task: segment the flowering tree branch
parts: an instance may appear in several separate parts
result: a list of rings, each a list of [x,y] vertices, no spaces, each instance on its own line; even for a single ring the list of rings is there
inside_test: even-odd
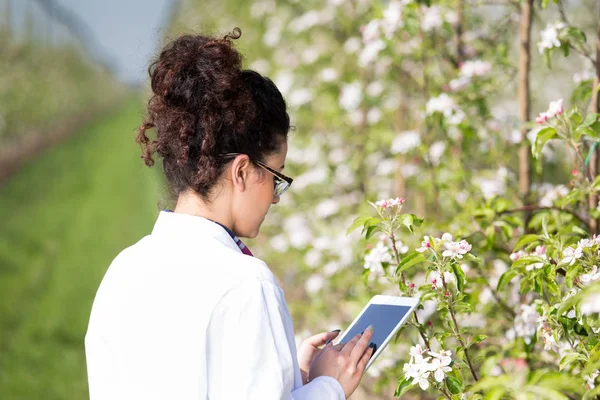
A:
[[[471,373],[475,381],[479,381],[478,380],[477,374],[472,363],[469,355],[469,351],[462,337],[458,323],[456,319],[454,310],[452,304],[454,301],[454,297],[453,293],[449,289],[445,279],[444,274],[440,274],[443,286],[446,291],[450,296],[450,300],[448,303],[448,308],[453,324],[453,328],[455,336],[464,350],[465,358],[469,367]]]
[[[417,329],[427,349],[431,350],[430,342],[422,328],[421,324],[416,313],[417,312],[413,313],[413,318],[416,324]],[[394,255],[396,261],[396,265],[399,265],[401,260],[400,261],[399,253],[397,247],[395,243],[396,241],[393,231],[390,234],[390,238],[392,243],[392,247]],[[401,275],[401,279],[406,286],[405,274],[402,272]]]

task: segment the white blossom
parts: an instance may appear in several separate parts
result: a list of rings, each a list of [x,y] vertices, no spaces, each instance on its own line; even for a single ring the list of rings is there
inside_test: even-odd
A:
[[[276,251],[282,253],[287,251],[289,247],[289,243],[288,242],[283,234],[279,234],[271,238],[269,242],[270,246]]]
[[[290,107],[295,108],[299,107],[305,104],[310,102],[313,98],[312,92],[306,88],[299,88],[301,89],[296,89],[291,92],[287,98],[287,101]]]
[[[372,82],[367,85],[366,90],[365,90],[368,96],[373,97],[378,97],[382,93],[384,89],[384,83],[378,80]]]
[[[311,10],[296,18],[290,22],[289,27],[290,30],[295,33],[299,33],[307,30],[315,26],[320,23],[321,17],[318,11],[314,10]]]
[[[254,61],[249,65],[249,69],[254,70],[264,75],[269,73],[271,67],[269,61],[265,59],[258,59]]]
[[[551,350],[555,352],[559,352],[559,347],[557,342],[552,333],[547,331],[544,331],[541,338],[544,344],[544,350]]]
[[[445,251],[442,254],[443,257],[448,257],[454,259],[462,259],[464,254],[468,253],[472,247],[469,243],[464,240],[458,242],[454,242],[450,240],[451,241],[445,241],[444,244]]]
[[[587,315],[597,314],[600,313],[600,293],[594,293],[585,297],[582,301],[580,305],[580,310],[582,314]]]
[[[529,344],[532,336],[535,335],[540,317],[534,306],[522,304],[520,306],[519,312],[515,319],[514,324],[514,332],[517,337],[522,337]]]
[[[386,46],[384,40],[378,40],[374,41],[371,41],[367,43],[361,51],[358,57],[358,63],[361,67],[365,67],[370,64],[374,62],[377,58],[380,52],[380,51],[384,50]]]
[[[434,5],[430,7],[423,7],[422,9],[424,13],[421,22],[421,28],[426,32],[430,31],[437,28],[441,27],[443,21],[441,13],[441,9],[437,6]]]
[[[306,265],[312,268],[316,268],[320,263],[322,259],[322,252],[317,249],[313,248],[306,253],[306,254],[304,258],[304,261]]]
[[[470,78],[476,76],[483,76],[487,74],[491,71],[491,63],[480,60],[471,60],[463,63],[460,68],[460,75],[464,77]]]
[[[444,281],[447,286],[452,286],[456,283],[456,279],[454,275],[446,270],[443,274],[443,281],[440,274],[436,271],[432,271],[429,275],[428,279],[428,283],[431,283],[432,288],[442,289],[444,286]]]
[[[393,257],[391,251],[384,243],[378,242],[364,257],[364,268],[370,270],[370,278],[375,277],[381,277],[385,275],[385,272],[383,266],[384,263],[392,263]]]
[[[372,125],[375,124],[380,121],[382,117],[382,113],[380,109],[378,108],[371,108],[367,113],[367,119],[368,123]]]
[[[351,111],[357,109],[360,104],[362,100],[362,86],[360,82],[354,82],[349,84],[345,84],[342,88],[339,103],[342,108],[347,111]]]
[[[325,283],[325,279],[320,275],[318,274],[314,274],[308,278],[305,283],[305,290],[310,294],[314,294],[323,288]]]
[[[251,17],[256,19],[264,16],[265,15],[273,13],[276,9],[276,5],[274,0],[264,0],[266,1],[261,1],[253,3],[251,7],[250,12]]]
[[[580,72],[576,72],[573,76],[573,80],[575,84],[579,84],[583,82],[593,80],[595,75],[593,71],[589,69]]]
[[[442,141],[437,141],[430,146],[429,151],[429,160],[435,167],[439,164],[441,157],[445,151],[446,147],[446,143]]]
[[[274,83],[275,83],[277,87],[284,96],[288,95],[293,85],[293,76],[290,72],[282,71],[277,74],[274,79]]]
[[[545,50],[550,49],[561,46],[559,38],[560,31],[566,27],[565,23],[559,22],[553,23],[548,23],[545,28],[545,29],[540,32],[541,39],[538,43],[538,49],[540,54],[543,54]]]
[[[543,207],[549,207],[553,206],[554,202],[560,198],[564,197],[569,193],[569,189],[565,185],[560,185],[554,186],[550,184],[545,184],[540,187],[540,194],[542,194],[539,205]]]
[[[315,214],[320,218],[327,218],[333,215],[337,214],[340,209],[340,205],[338,201],[330,198],[331,199],[326,199],[321,202],[316,206],[315,210]]]
[[[335,81],[338,77],[338,72],[333,68],[324,68],[320,73],[320,77],[323,82],[331,82]]]
[[[381,34],[380,27],[381,29],[381,20],[375,19],[368,22],[365,26],[361,27],[362,39],[365,44],[370,42],[379,41]]]
[[[584,378],[586,382],[588,389],[594,389],[595,387],[595,381],[598,377],[600,375],[600,371],[598,370],[595,371],[589,375],[585,375]]]
[[[583,286],[586,286],[593,282],[598,281],[600,278],[600,271],[598,270],[598,266],[594,265],[592,269],[589,273],[583,274],[579,277],[579,280]]]
[[[567,247],[563,252],[563,259],[559,262],[571,266],[575,263],[577,259],[581,258],[583,254],[583,249],[579,247],[575,248],[571,247]]]
[[[411,150],[417,147],[421,144],[421,138],[419,132],[413,130],[401,132],[393,139],[391,147],[391,152],[394,154],[406,154]]]
[[[426,111],[427,115],[431,115],[436,112],[445,113],[449,109],[453,109],[456,105],[453,99],[446,93],[443,93],[438,96],[430,98],[426,105]]]
[[[444,379],[447,372],[451,372],[453,370],[449,365],[452,363],[451,352],[442,350],[440,353],[435,353],[431,351],[428,353],[433,356],[433,358],[428,368],[434,373],[434,377],[437,382],[443,382]]]
[[[397,29],[403,27],[404,25],[402,18],[402,11],[405,5],[411,1],[409,0],[403,0],[399,1],[395,0],[391,0],[388,4],[386,8],[384,9],[383,14],[382,28],[387,38],[390,39],[392,38]]]
[[[357,37],[350,37],[344,44],[344,51],[348,54],[352,54],[357,52],[361,47],[361,40]]]

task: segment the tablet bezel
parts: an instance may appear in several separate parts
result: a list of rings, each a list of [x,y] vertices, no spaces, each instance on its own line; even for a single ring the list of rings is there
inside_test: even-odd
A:
[[[335,343],[339,343],[344,339],[347,334],[360,319],[370,305],[375,304],[402,306],[411,307],[405,315],[398,323],[382,344],[376,351],[370,359],[365,369],[365,372],[387,346],[391,340],[396,334],[407,319],[415,310],[419,303],[419,298],[413,297],[406,297],[383,295],[375,295],[365,306],[355,319],[341,335],[337,337]]]

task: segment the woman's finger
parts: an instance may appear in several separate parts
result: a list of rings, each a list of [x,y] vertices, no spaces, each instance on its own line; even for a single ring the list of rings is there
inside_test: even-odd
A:
[[[357,369],[361,374],[365,372],[364,371],[371,357],[374,353],[375,351],[375,347],[373,346],[374,347],[369,347],[364,353],[360,359],[357,365]]]
[[[361,336],[362,335],[358,334],[348,342],[345,344],[341,350],[341,352],[350,355],[353,349],[361,337]]]
[[[366,329],[352,350],[350,356],[352,360],[356,363],[360,360],[363,355],[368,347],[370,342],[373,335],[373,327],[371,326]]]

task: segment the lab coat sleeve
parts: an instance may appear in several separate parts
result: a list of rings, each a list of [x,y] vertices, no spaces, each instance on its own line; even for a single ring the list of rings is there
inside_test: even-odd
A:
[[[272,281],[250,280],[231,289],[221,300],[213,312],[207,334],[207,373],[208,397],[212,400],[230,400],[237,399],[262,400],[345,400],[344,392],[338,381],[330,377],[320,377],[294,391],[295,363],[286,334],[285,325],[285,306],[281,291]]]

